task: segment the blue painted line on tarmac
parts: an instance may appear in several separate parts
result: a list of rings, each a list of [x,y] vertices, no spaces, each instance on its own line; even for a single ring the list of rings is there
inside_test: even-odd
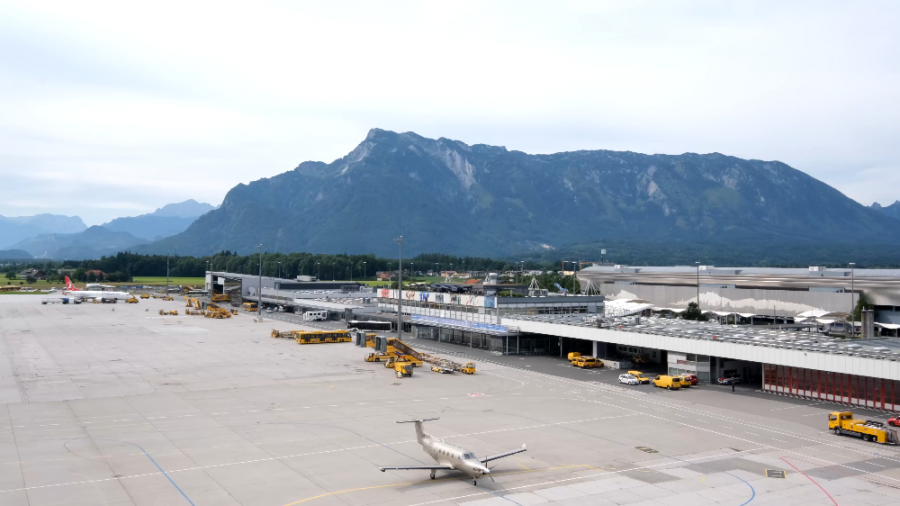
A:
[[[118,441],[128,444],[132,445],[140,449],[143,454],[148,457],[151,461],[157,468],[168,480],[188,502],[192,506],[196,506],[180,487],[173,481],[166,471],[164,471],[156,461],[141,446],[137,444],[125,441]]]
[[[752,494],[750,498],[745,502],[740,505],[740,506],[744,506],[750,503],[755,497],[755,490],[750,483],[740,477],[727,472],[723,474],[727,474],[738,479],[743,482],[749,487],[750,487]]]

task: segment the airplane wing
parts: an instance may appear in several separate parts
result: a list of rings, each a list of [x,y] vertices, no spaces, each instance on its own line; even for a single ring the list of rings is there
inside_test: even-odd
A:
[[[526,446],[524,445],[520,448],[515,450],[494,455],[486,457],[485,459],[481,459],[481,462],[484,463],[513,455],[527,451],[526,450]]]
[[[418,466],[396,467],[381,467],[379,468],[383,473],[387,470],[454,470],[454,468],[450,466],[445,465],[443,466]]]

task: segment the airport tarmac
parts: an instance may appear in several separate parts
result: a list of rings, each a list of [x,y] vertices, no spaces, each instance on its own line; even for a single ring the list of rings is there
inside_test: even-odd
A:
[[[900,449],[833,435],[824,430],[831,406],[703,386],[679,393],[617,385],[600,373],[575,376],[546,360],[536,369],[510,363],[513,357],[482,358],[475,376],[435,374],[422,367],[410,378],[399,379],[381,365],[362,361],[365,351],[349,343],[300,346],[290,340],[269,338],[270,329],[296,329],[300,325],[271,317],[259,324],[247,313],[224,321],[194,316],[158,316],[159,308],[182,310],[183,301],[142,300],[139,304],[40,305],[40,296],[0,296],[0,505],[331,505],[440,506],[562,505],[799,504],[900,504]],[[432,464],[416,442],[412,426],[394,421],[439,416],[425,430],[483,456],[528,445],[528,452],[493,462],[492,477],[473,482],[457,472],[440,472],[433,482],[426,471],[379,471],[378,467]]]

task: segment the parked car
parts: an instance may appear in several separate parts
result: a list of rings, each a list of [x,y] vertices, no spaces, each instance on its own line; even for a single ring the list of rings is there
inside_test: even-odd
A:
[[[900,427],[900,415],[898,415],[888,419],[887,422],[888,425],[896,427]]]
[[[635,377],[630,374],[622,374],[618,376],[619,383],[622,383],[632,385],[639,385],[640,381]]]
[[[696,375],[692,374],[687,374],[683,376],[693,385],[696,385],[700,383],[699,379]]]
[[[728,377],[724,377],[717,379],[718,383],[723,385],[740,384],[742,380],[740,376],[732,376]]]

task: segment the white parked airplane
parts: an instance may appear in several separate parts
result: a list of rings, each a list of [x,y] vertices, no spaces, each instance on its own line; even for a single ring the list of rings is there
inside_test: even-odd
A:
[[[436,466],[379,467],[381,471],[392,470],[431,470],[430,479],[435,479],[437,470],[458,470],[471,477],[474,485],[477,485],[477,480],[485,475],[493,479],[490,475],[490,469],[485,465],[490,461],[521,453],[526,451],[525,444],[519,449],[478,459],[474,453],[434,437],[424,432],[423,423],[427,421],[438,420],[438,418],[399,421],[395,423],[415,423],[417,440],[427,454],[440,464]]]
[[[127,300],[135,297],[131,294],[126,292],[114,291],[90,291],[77,289],[69,278],[65,276],[66,287],[62,292],[63,294],[73,298],[75,303],[79,303],[84,300],[88,299],[115,300]]]

